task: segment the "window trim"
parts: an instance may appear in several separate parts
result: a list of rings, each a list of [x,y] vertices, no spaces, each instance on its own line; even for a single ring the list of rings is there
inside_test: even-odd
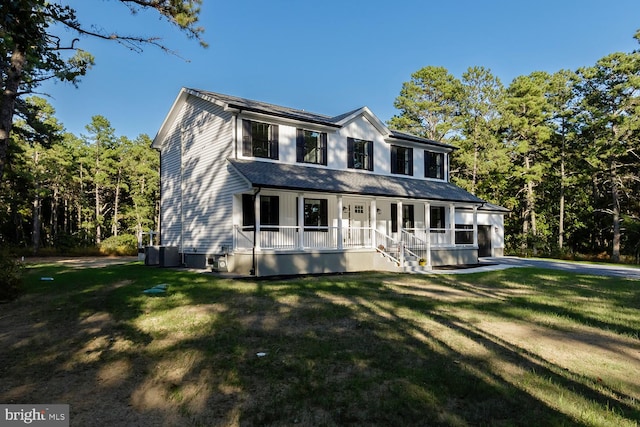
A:
[[[260,231],[273,231],[278,232],[280,223],[279,214],[279,196],[275,195],[260,195]],[[255,203],[253,194],[242,194],[242,227],[248,227],[255,228]]]
[[[242,153],[244,157],[265,158],[275,160],[279,160],[279,148],[278,144],[279,134],[279,126],[275,124],[264,122],[247,119],[242,119]],[[254,122],[256,125],[260,124],[269,126],[268,147],[269,151],[266,156],[259,156],[255,154],[255,148],[253,144],[253,128]]]
[[[436,179],[441,180],[446,180],[446,170],[445,166],[446,162],[446,153],[424,150],[424,174],[426,178]],[[435,176],[432,176],[431,173],[432,159],[437,156],[441,156],[443,162],[438,166],[436,160],[436,166],[438,169]],[[438,177],[438,173],[442,176]]]
[[[413,148],[395,145],[391,145],[390,149],[391,157],[391,167],[390,169],[392,174],[396,174],[409,176],[413,176]],[[403,164],[404,165],[403,170],[399,170],[398,166],[400,162],[399,153],[401,149],[405,154]]]
[[[367,140],[349,137],[347,139],[347,164],[348,168],[352,169],[374,171],[374,144],[372,140]],[[363,158],[362,167],[356,167],[355,157],[356,153],[356,143],[363,143],[363,152],[362,154]]]
[[[308,129],[296,128],[296,159],[298,163],[317,164],[327,166],[327,133]],[[316,161],[308,161],[304,159],[308,154],[307,150],[306,137],[307,133],[318,133],[318,138],[316,144]]]
[[[309,197],[310,198],[305,197],[303,200],[303,221],[304,231],[329,232],[328,199],[323,198]],[[315,224],[313,225],[307,223],[306,207],[308,201],[319,201],[319,225]],[[299,226],[298,218],[299,214],[298,209],[297,196],[296,199],[296,226]]]

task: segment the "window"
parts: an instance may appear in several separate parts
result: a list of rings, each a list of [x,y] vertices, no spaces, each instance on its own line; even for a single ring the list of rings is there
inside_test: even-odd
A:
[[[445,233],[445,206],[434,206],[436,207],[431,207],[430,212],[430,222],[431,232],[436,233]]]
[[[413,152],[412,148],[391,145],[391,173],[397,174],[408,175],[413,175]]]
[[[268,226],[279,226],[279,196],[272,196],[260,195],[260,225],[261,230],[270,231],[277,231],[280,229],[273,227],[269,228]],[[242,194],[243,224],[244,227],[251,227],[255,226],[254,203],[254,196],[250,194]]]
[[[414,228],[414,205],[404,204],[402,206],[402,220],[403,228]],[[398,232],[397,213],[397,204],[393,203],[392,202],[391,208],[392,232]]]
[[[328,228],[320,229],[316,227],[328,227],[328,204],[326,199],[316,199],[304,198],[304,227],[312,227],[314,228],[305,229],[305,231],[328,231]]]
[[[355,205],[354,208],[354,213],[361,214],[365,213],[364,212],[364,206],[362,205]]]
[[[473,244],[473,225],[467,224],[456,224],[455,229],[456,227],[455,236],[455,244]]]
[[[441,179],[445,179],[445,157],[444,153],[437,153],[425,151],[425,177],[432,178]]]
[[[347,138],[348,168],[368,170],[373,171],[373,141],[370,141],[352,138]]]
[[[297,141],[296,139],[297,162],[327,165],[327,134],[319,132],[300,129],[297,129]]]
[[[278,126],[276,125],[248,120],[243,120],[243,155],[250,157],[258,157],[274,159],[278,159]]]

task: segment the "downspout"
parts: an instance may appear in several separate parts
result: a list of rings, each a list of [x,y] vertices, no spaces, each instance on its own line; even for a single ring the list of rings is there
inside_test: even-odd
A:
[[[261,187],[258,187],[256,191],[252,194],[252,200],[254,207],[254,218],[253,216],[254,224],[253,236],[252,259],[252,267],[250,271],[250,275],[256,276],[256,256],[257,222],[257,215],[255,207],[255,203],[256,197],[261,191]]]

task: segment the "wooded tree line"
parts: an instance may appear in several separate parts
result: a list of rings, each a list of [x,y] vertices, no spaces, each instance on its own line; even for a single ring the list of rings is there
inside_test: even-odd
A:
[[[79,136],[67,133],[55,117],[53,108],[42,98],[32,97],[27,99],[31,111],[38,111],[31,123],[21,120],[14,122],[12,143],[2,185],[0,204],[1,241],[6,246],[31,249],[34,253],[42,248],[51,247],[59,251],[98,246],[105,238],[126,234],[136,236],[142,231],[156,230],[159,216],[159,154],[150,147],[151,141],[147,135],[140,135],[134,140],[118,135],[105,117],[95,115],[86,127],[86,133]]]
[[[599,60],[596,64],[574,71],[562,70],[553,74],[539,71],[515,78],[506,88],[486,67],[471,67],[458,79],[442,67],[428,66],[414,73],[404,85],[394,104],[400,113],[389,121],[389,126],[435,140],[447,142],[458,147],[451,160],[451,180],[481,198],[511,209],[505,220],[505,234],[508,252],[533,255],[574,253],[593,254],[607,252],[615,262],[626,254],[638,260],[640,249],[640,52],[614,53]]]

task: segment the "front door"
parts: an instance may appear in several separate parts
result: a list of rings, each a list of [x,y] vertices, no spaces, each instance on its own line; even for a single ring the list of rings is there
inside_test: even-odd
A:
[[[491,250],[491,225],[478,225],[478,257],[489,257],[492,255]]]
[[[347,235],[344,237],[345,243],[351,246],[364,246],[368,240],[369,233],[367,229],[369,223],[367,214],[368,208],[366,204],[362,202],[353,202],[346,205],[346,215],[343,214],[343,219],[345,215],[348,222],[348,228]]]

